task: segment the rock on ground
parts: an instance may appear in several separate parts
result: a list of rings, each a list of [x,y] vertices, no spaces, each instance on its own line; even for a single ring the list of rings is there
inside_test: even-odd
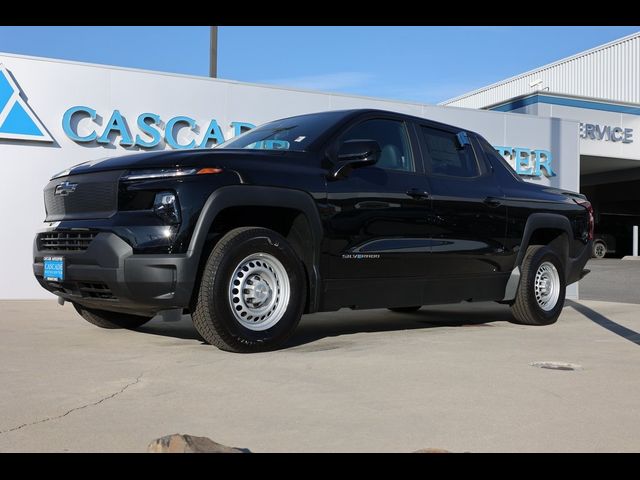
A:
[[[250,453],[249,449],[236,448],[220,444],[206,437],[201,437],[184,434],[172,434],[154,440],[148,445],[148,453]]]

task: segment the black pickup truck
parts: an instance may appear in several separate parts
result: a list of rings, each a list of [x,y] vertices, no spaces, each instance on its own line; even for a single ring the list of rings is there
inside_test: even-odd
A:
[[[473,132],[421,118],[379,110],[348,110],[303,115],[270,122],[211,149],[141,153],[81,164],[55,175],[45,189],[46,223],[34,240],[33,271],[41,286],[72,304],[87,321],[104,328],[138,328],[162,310],[180,309],[191,314],[195,327],[206,341],[226,351],[249,352],[277,348],[292,334],[302,314],[348,308],[360,309],[387,308],[395,312],[414,312],[423,305],[473,301],[496,301],[512,305],[513,321],[534,326],[555,323],[563,307],[566,285],[580,280],[592,251],[593,219],[591,205],[581,194],[523,182],[482,136]]]

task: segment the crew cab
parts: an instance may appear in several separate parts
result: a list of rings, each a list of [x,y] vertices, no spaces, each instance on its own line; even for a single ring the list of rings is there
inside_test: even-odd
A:
[[[461,128],[399,113],[368,109],[314,113],[266,123],[212,149],[141,153],[79,164],[54,176],[44,190],[46,219],[33,244],[33,271],[41,286],[68,302],[88,321],[103,328],[138,328],[162,310],[179,309],[191,314],[196,329],[208,343],[229,351],[252,352],[281,347],[296,328],[302,314],[347,308],[360,309],[386,308],[407,314],[429,304],[494,301],[510,304],[514,322],[531,325],[554,324],[563,308],[566,286],[580,279],[593,249],[593,213],[585,195],[524,182],[480,134]]]

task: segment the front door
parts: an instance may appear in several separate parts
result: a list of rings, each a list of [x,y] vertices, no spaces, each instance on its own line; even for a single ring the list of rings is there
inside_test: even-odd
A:
[[[414,135],[403,120],[394,118],[371,118],[350,127],[338,140],[339,144],[348,140],[376,140],[382,152],[376,165],[353,169],[346,178],[327,182],[329,215],[326,221],[328,261],[328,297],[340,297],[340,290],[349,301],[348,306],[366,307],[387,306],[389,301],[400,306],[410,301],[421,302],[421,287],[409,288],[407,283],[424,276],[430,250],[429,227],[427,222],[430,206],[428,179],[424,176]],[[396,297],[391,293],[397,290]]]

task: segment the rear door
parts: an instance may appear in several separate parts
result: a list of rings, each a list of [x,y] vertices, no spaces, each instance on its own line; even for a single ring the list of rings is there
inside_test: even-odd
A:
[[[504,196],[490,167],[487,163],[474,136],[456,129],[426,124],[418,125],[418,135],[431,190],[430,232],[432,239],[432,255],[429,263],[431,275],[441,278],[462,278],[472,281],[475,276],[494,276],[503,274],[500,265],[500,258],[504,253],[507,219],[507,209],[503,201]]]

